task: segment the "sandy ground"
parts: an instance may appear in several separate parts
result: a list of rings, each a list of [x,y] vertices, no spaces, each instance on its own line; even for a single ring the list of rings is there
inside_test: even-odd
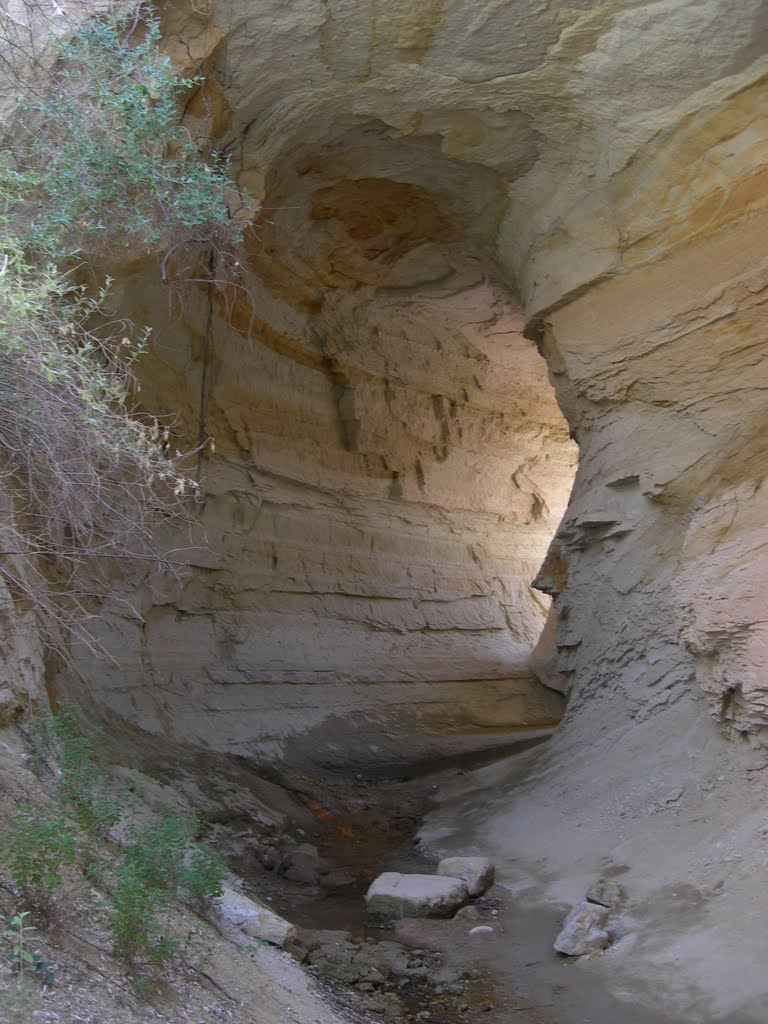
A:
[[[622,1003],[610,994],[600,978],[585,971],[582,962],[558,956],[552,950],[552,937],[559,929],[563,917],[558,911],[519,907],[501,885],[497,885],[482,902],[482,922],[494,928],[493,935],[470,936],[467,923],[448,921],[406,921],[397,926],[395,933],[403,941],[442,950],[452,962],[470,965],[477,976],[469,1019],[481,1019],[490,1024],[618,1024],[671,1024],[673,1019],[642,1007]],[[492,916],[487,910],[491,907],[497,912]]]
[[[556,1021],[672,1020],[687,1024],[764,1024],[768,1018],[768,975],[765,969],[765,922],[768,917],[768,890],[763,883],[768,860],[768,773],[766,751],[743,736],[725,741],[695,697],[639,721],[627,719],[609,727],[595,717],[569,730],[572,736],[444,782],[419,834],[434,854],[485,854],[492,858],[508,895],[504,926],[511,941],[522,941],[527,961],[544,961],[539,972],[528,975],[532,995],[549,1003],[550,961],[546,956],[559,921],[601,874],[619,878],[627,893],[625,904],[611,917],[617,941],[605,954],[575,964],[553,965],[576,1017],[554,1017]],[[517,961],[501,938],[500,976],[516,978]]]

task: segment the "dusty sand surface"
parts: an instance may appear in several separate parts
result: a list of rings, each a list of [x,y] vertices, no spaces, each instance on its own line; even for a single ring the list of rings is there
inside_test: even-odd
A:
[[[484,764],[476,758],[457,764],[436,763],[423,766],[425,773],[406,781],[377,781],[318,792],[335,813],[326,812],[313,838],[326,858],[355,874],[355,885],[340,893],[320,895],[266,874],[253,879],[253,884],[271,896],[271,905],[306,929],[345,929],[354,936],[380,940],[395,939],[412,948],[438,951],[446,963],[464,971],[461,993],[451,998],[436,997],[427,985],[410,991],[405,998],[407,1018],[437,1024],[618,1024],[681,1024],[681,1017],[670,1016],[639,1004],[630,994],[627,1002],[611,993],[604,977],[589,968],[595,961],[578,961],[555,954],[552,943],[563,921],[563,909],[521,896],[502,882],[474,904],[480,915],[477,921],[406,920],[390,926],[373,926],[366,917],[363,895],[370,880],[382,871],[433,872],[436,856],[415,834],[424,811],[437,808],[442,797],[455,789],[474,792],[479,780],[503,769],[505,762]],[[493,935],[470,936],[468,931],[477,924],[493,927]],[[476,852],[477,837],[462,830],[461,841]],[[524,739],[517,752],[535,754],[536,746]],[[612,953],[597,958],[609,965]]]
[[[479,904],[482,916],[478,922],[404,920],[396,927],[395,934],[403,942],[442,950],[450,962],[470,965],[477,978],[474,990],[469,994],[467,1020],[482,1020],[490,1024],[618,1024],[672,1024],[675,1019],[642,1007],[618,1001],[607,989],[602,979],[585,971],[579,961],[559,956],[552,950],[552,939],[559,929],[563,916],[557,911],[516,906],[509,894],[498,884]],[[469,930],[479,924],[487,924],[495,929],[491,935],[469,936]],[[441,1024],[442,1017],[433,1016],[434,1024]]]
[[[605,954],[559,969],[569,993],[590,992],[595,1015],[606,991],[618,1001],[617,1015],[624,1021],[636,1006],[686,1024],[764,1024],[768,1017],[768,983],[765,966],[766,889],[755,881],[764,877],[768,856],[768,819],[765,812],[768,775],[764,751],[746,741],[725,745],[698,700],[691,697],[647,718],[610,722],[584,713],[567,734],[557,734],[549,744],[470,772],[442,785],[419,833],[434,855],[483,854],[497,862],[497,879],[505,886],[512,904],[504,928],[533,947],[537,944],[537,921],[553,915],[547,941],[551,943],[567,910],[583,899],[588,887],[602,875],[618,879],[626,891],[626,901],[610,918],[615,942]],[[541,960],[545,954],[532,951],[527,960]]]

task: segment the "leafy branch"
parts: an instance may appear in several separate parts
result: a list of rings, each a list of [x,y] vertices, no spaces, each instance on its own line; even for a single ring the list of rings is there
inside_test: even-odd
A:
[[[184,502],[198,491],[172,438],[172,424],[138,414],[133,367],[150,334],[108,314],[108,268],[139,257],[157,261],[163,280],[231,281],[236,275],[242,221],[230,212],[250,205],[230,179],[226,160],[205,153],[180,121],[179,101],[203,82],[200,76],[182,76],[160,49],[160,22],[150,6],[118,3],[109,12],[88,19],[58,42],[54,64],[31,81],[26,66],[46,67],[40,56],[0,42],[6,73],[17,59],[21,97],[16,117],[0,141],[0,490],[9,497],[2,515],[3,549],[20,553],[2,558],[0,572],[14,597],[39,612],[56,640],[64,633],[91,644],[88,624],[94,597],[110,592],[114,559],[130,564],[149,557],[170,568],[154,547],[153,530],[157,520],[183,514]]]

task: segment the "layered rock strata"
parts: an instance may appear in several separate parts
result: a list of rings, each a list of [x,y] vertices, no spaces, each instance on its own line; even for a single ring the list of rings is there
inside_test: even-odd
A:
[[[143,586],[138,610],[133,596],[118,594],[104,611],[100,634],[117,665],[83,669],[99,699],[148,730],[269,762],[311,759],[322,766],[401,764],[509,740],[517,727],[551,728],[561,715],[560,698],[533,680],[527,662],[548,606],[530,585],[566,501],[575,453],[534,344],[523,338],[519,308],[483,267],[452,248],[420,242],[419,253],[397,258],[382,285],[329,296],[327,308],[273,328],[264,318],[290,314],[287,300],[262,293],[252,322],[237,321],[238,307],[216,310],[208,354],[194,327],[205,315],[206,295],[187,296],[180,321],[166,321],[161,285],[144,275],[121,283],[123,302],[161,326],[141,370],[143,401],[153,408],[182,409],[180,422],[191,443],[200,423],[200,378],[211,375],[203,415],[205,436],[215,437],[215,453],[205,454],[197,533],[168,540],[194,567],[180,583],[154,580]]]
[[[217,1],[210,9],[170,6],[165,23],[169,53],[210,72],[208,92],[190,105],[190,129],[202,132],[206,112],[238,178],[263,204],[251,228],[241,281],[223,296],[187,295],[179,315],[163,323],[164,289],[148,271],[122,274],[122,308],[159,325],[142,374],[146,405],[180,410],[180,433],[190,441],[215,435],[217,451],[204,459],[206,541],[181,587],[159,579],[132,596],[141,619],[117,600],[103,611],[104,642],[123,666],[118,672],[82,660],[79,672],[97,698],[148,730],[254,758],[342,766],[467,749],[443,743],[449,707],[459,704],[457,732],[508,732],[513,722],[545,723],[554,713],[525,667],[546,610],[528,587],[566,500],[575,452],[547,381],[547,369],[581,455],[573,496],[537,580],[558,613],[541,674],[571,694],[565,725],[527,776],[514,766],[481,776],[492,792],[463,791],[432,830],[437,839],[465,826],[509,876],[573,904],[608,856],[646,919],[661,926],[635,948],[633,999],[655,999],[687,1020],[764,1020],[764,983],[758,954],[742,957],[738,993],[719,953],[758,927],[762,741],[766,722],[765,653],[765,341],[768,16],[761,0],[663,0],[532,5],[526,2],[264,2]],[[726,855],[736,914],[709,910]],[[692,912],[699,942],[669,926],[672,907]]]

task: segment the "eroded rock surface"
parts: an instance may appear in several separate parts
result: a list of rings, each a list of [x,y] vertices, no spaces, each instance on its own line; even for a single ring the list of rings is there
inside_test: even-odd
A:
[[[171,315],[155,269],[130,268],[116,287],[117,310],[154,322],[153,347],[140,371],[146,406],[179,413],[179,446],[216,436],[202,459],[202,535],[169,538],[174,549],[197,545],[186,581],[137,580],[102,610],[102,636],[119,669],[75,653],[79,675],[95,700],[151,734],[239,755],[274,769],[401,766],[506,740],[516,726],[551,724],[569,690],[567,720],[548,750],[479,774],[430,825],[437,846],[464,829],[518,886],[573,903],[609,859],[630,881],[636,913],[668,925],[677,906],[687,923],[645,930],[617,986],[686,1019],[764,1021],[762,842],[766,692],[765,296],[768,283],[768,127],[765,121],[768,21],[762,0],[673,1],[411,3],[216,0],[209,8],[171,4],[164,14],[169,52],[181,63],[211,70],[207,95],[190,104],[192,132],[212,112],[217,145],[263,206],[250,232],[241,281],[223,294],[187,293]],[[555,611],[533,664],[549,689],[533,684],[528,661],[548,609],[529,585],[557,528],[536,585],[553,599]],[[709,910],[720,881],[734,902],[731,915]],[[738,992],[722,949],[741,949]],[[579,443],[580,469],[563,519],[576,452],[569,435]]]
[[[238,945],[246,946],[251,944],[253,939],[258,939],[276,946],[282,947],[296,936],[296,930],[293,925],[268,908],[230,886],[225,886],[221,898],[217,903],[218,925],[223,934]]]
[[[528,111],[511,111],[507,86],[473,82],[477,63],[464,49],[465,15],[452,10],[433,42],[448,63],[439,77],[426,28],[424,61],[401,61],[398,33],[420,35],[422,18],[403,3],[382,14],[369,5],[354,14],[355,44],[342,39],[349,10],[330,11],[322,30],[314,7],[225,3],[203,16],[174,5],[165,13],[166,42],[174,59],[216,62],[207,98],[239,179],[263,205],[249,232],[239,282],[223,291],[187,290],[168,310],[168,291],[153,268],[122,274],[114,289],[117,308],[154,324],[152,347],[140,369],[142,402],[177,419],[180,449],[214,437],[202,455],[200,530],[167,540],[182,559],[191,553],[193,572],[180,586],[157,578],[120,594],[103,611],[101,638],[120,668],[77,666],[102,703],[147,730],[246,757],[264,766],[376,769],[416,763],[510,741],[517,728],[552,727],[562,714],[562,700],[535,681],[527,664],[549,605],[530,585],[566,504],[577,454],[534,341],[524,336],[524,314],[513,282],[495,260],[508,183],[531,166],[539,149]],[[493,17],[472,28],[481,50],[496,37]],[[352,51],[370,46],[372,62],[351,71]],[[547,15],[542,39],[557,39],[561,18]]]

